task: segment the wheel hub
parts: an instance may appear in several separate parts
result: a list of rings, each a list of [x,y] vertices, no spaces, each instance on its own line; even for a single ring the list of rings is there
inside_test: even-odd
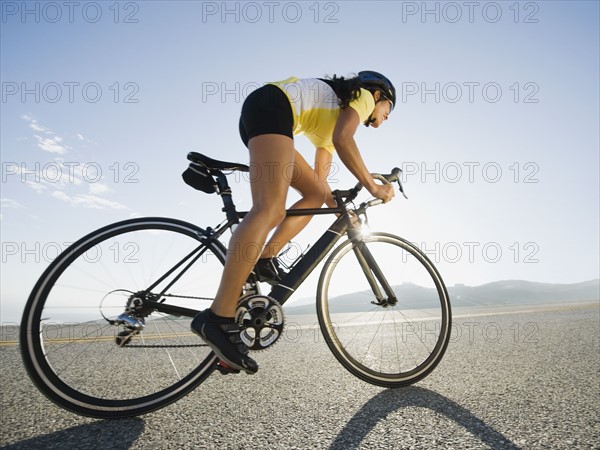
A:
[[[149,316],[153,310],[147,299],[155,300],[153,294],[142,292],[135,292],[119,289],[110,292],[102,299],[100,306],[100,312],[103,318],[111,325],[122,326],[122,331],[118,332],[115,338],[115,342],[120,348],[126,345],[145,328],[145,318]],[[129,294],[124,308],[124,312],[120,314],[114,319],[110,319],[103,313],[103,305],[105,300],[110,296],[116,294],[122,295],[124,292]]]

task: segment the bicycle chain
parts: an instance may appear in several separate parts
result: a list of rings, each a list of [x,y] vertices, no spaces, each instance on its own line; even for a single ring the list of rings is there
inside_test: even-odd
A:
[[[123,348],[177,348],[200,347],[206,347],[209,345],[205,344],[181,344],[159,345],[155,344],[135,345],[131,345],[127,344],[122,347]]]
[[[171,294],[163,294],[160,296],[165,297],[172,297],[188,299],[214,301],[214,298],[202,297],[194,296],[190,296]]]

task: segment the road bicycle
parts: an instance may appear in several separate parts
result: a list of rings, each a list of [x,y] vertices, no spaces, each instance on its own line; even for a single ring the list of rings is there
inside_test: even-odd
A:
[[[227,177],[236,171],[249,172],[249,166],[215,160],[191,151],[183,180],[199,190],[220,195],[226,219],[219,226],[204,228],[176,219],[155,217],[130,219],[106,226],[73,243],[50,264],[35,285],[25,307],[20,330],[21,352],[27,372],[38,388],[54,403],[77,414],[100,418],[122,418],[143,414],[166,406],[192,391],[216,370],[229,373],[208,346],[190,330],[190,322],[198,312],[210,306],[217,289],[227,251],[220,238],[239,223],[246,213],[236,211]],[[377,198],[354,205],[362,186],[358,183],[353,189],[332,191],[338,207],[288,210],[287,216],[333,214],[336,219],[320,238],[292,263],[286,275],[265,296],[254,272],[241,289],[236,317],[244,343],[255,352],[273,346],[283,335],[284,323],[283,305],[325,257],[316,295],[316,311],[323,338],[337,359],[350,373],[373,385],[394,388],[413,384],[430,374],[442,359],[450,338],[451,310],[447,289],[433,263],[417,246],[393,234],[368,231],[366,210],[383,202]],[[389,174],[372,176],[386,183],[396,183],[405,197],[398,168]]]

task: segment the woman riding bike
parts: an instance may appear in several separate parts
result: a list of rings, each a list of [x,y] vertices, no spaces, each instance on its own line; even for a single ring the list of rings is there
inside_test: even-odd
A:
[[[229,367],[251,374],[258,370],[258,365],[248,354],[248,349],[241,341],[239,328],[234,319],[241,289],[253,269],[260,281],[277,283],[281,275],[276,256],[283,246],[306,226],[312,216],[286,217],[286,198],[290,185],[303,196],[292,208],[318,208],[325,204],[331,207],[336,206],[327,181],[333,153],[337,152],[342,162],[366,189],[375,197],[387,202],[395,196],[392,186],[376,184],[362,158],[353,136],[361,123],[377,129],[388,117],[396,102],[395,88],[388,78],[375,71],[362,71],[354,78],[334,77],[330,79],[303,79],[293,78],[267,84],[251,93],[243,103],[239,127],[241,137],[250,154],[250,175],[253,206],[236,229],[230,241],[220,286],[211,307],[197,315],[190,326]],[[294,147],[293,135],[304,133],[316,147],[314,170]],[[265,245],[268,234],[277,227],[269,242]]]

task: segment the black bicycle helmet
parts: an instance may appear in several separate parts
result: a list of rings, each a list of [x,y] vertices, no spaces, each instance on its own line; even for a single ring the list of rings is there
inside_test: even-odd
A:
[[[362,71],[357,74],[362,87],[368,90],[380,90],[382,96],[392,103],[392,111],[396,103],[396,92],[395,88],[389,79],[380,73],[373,71]]]

